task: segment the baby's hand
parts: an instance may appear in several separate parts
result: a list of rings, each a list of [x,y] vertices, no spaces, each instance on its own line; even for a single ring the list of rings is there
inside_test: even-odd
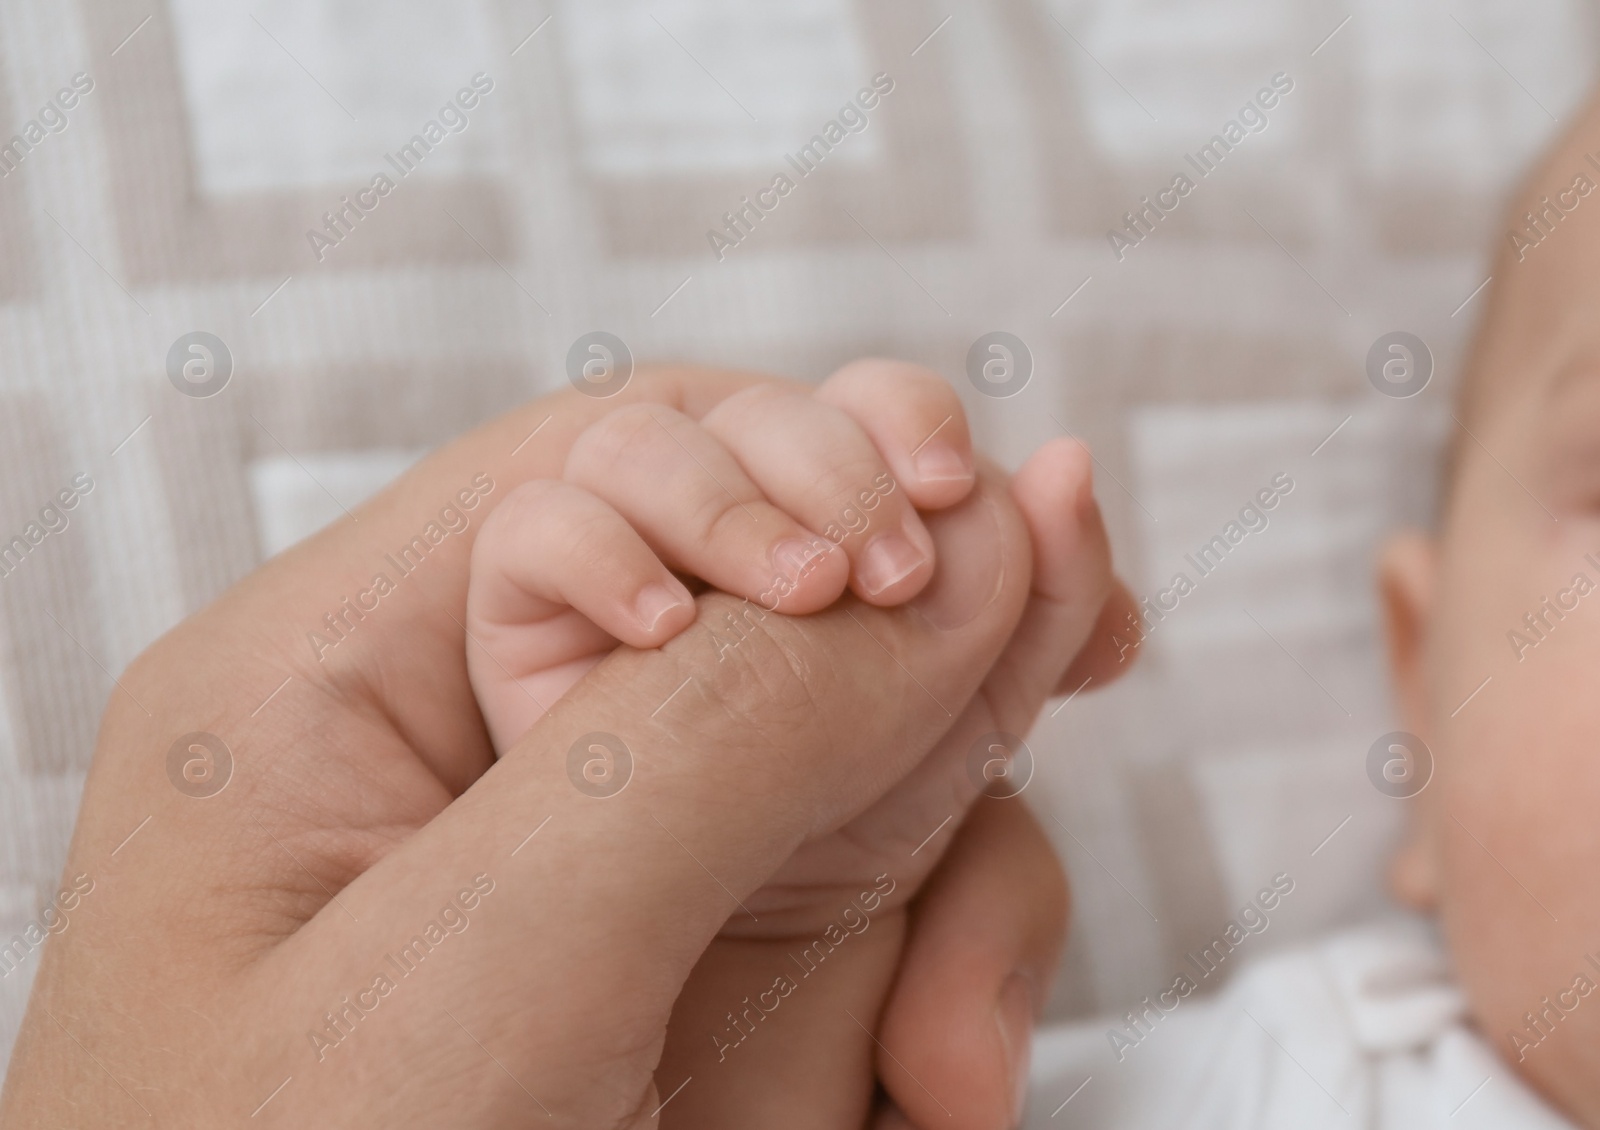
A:
[[[468,669],[497,752],[503,753],[585,672],[621,642],[640,649],[661,646],[695,620],[693,596],[673,572],[689,575],[768,610],[797,616],[826,608],[848,588],[867,603],[890,607],[916,596],[934,575],[933,543],[916,510],[950,507],[970,493],[975,466],[963,407],[950,387],[913,366],[875,360],[848,365],[811,393],[780,386],[757,386],[724,400],[698,421],[659,404],[625,405],[589,428],[574,442],[561,480],[528,481],[510,493],[488,518],[474,546],[467,605]]]

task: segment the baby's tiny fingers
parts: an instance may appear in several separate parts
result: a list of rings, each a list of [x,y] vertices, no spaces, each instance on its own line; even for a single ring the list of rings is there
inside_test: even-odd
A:
[[[851,587],[864,601],[889,607],[914,597],[928,582],[934,571],[934,544],[915,508],[867,434],[847,413],[801,393],[768,387],[746,390],[724,400],[701,419],[702,426],[725,445],[770,501],[844,551],[852,566]]]
[[[773,504],[724,445],[697,422],[663,405],[640,405],[620,408],[588,429],[573,445],[567,463],[566,478],[610,503],[671,566],[701,578],[718,588],[787,614],[808,614],[830,605],[843,591],[848,575],[848,560],[814,530]]]
[[[659,646],[694,619],[693,598],[621,514],[595,495],[569,483],[538,479],[515,488],[491,515],[474,547],[468,616],[483,628],[524,628],[572,609],[624,643],[641,648]],[[571,660],[569,655],[517,655],[514,666],[537,669]]]
[[[817,390],[814,397],[849,414],[869,436],[918,509],[940,509],[960,501],[972,490],[975,478],[972,444],[964,407],[954,390],[935,372],[907,362],[879,359],[864,359],[849,363],[829,377]]]
[[[594,495],[561,481],[533,480],[514,488],[489,516],[473,547],[466,607],[467,663],[496,752],[504,752],[620,640],[641,649],[662,645],[695,619],[694,599],[620,514]]]

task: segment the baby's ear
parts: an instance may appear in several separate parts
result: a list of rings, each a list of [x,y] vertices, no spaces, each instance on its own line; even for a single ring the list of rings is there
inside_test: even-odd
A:
[[[1384,613],[1388,656],[1395,698],[1402,726],[1431,747],[1433,743],[1426,665],[1427,639],[1433,613],[1438,551],[1431,536],[1410,529],[1393,536],[1383,548],[1378,569],[1378,582]],[[1391,864],[1389,875],[1392,891],[1402,902],[1418,910],[1431,911],[1436,905],[1439,891],[1436,847],[1437,819],[1434,791],[1426,787],[1411,802],[1410,820],[1400,848]]]
[[[1383,547],[1378,568],[1378,582],[1384,615],[1388,658],[1396,704],[1399,709],[1403,726],[1430,744],[1432,740],[1425,663],[1427,637],[1433,610],[1437,554],[1433,538],[1419,531],[1409,529],[1393,536]]]
[[[1391,892],[1403,904],[1419,911],[1430,913],[1436,910],[1440,900],[1441,888],[1437,843],[1437,809],[1427,789],[1411,803],[1416,804],[1398,850],[1389,863],[1388,878]]]

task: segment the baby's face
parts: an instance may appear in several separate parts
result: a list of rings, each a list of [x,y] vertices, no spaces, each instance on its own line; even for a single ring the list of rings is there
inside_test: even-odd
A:
[[[1456,407],[1461,458],[1438,540],[1404,539],[1389,547],[1383,575],[1398,689],[1407,727],[1423,737],[1436,759],[1433,779],[1415,801],[1416,830],[1394,867],[1401,896],[1438,912],[1483,1036],[1556,1104],[1588,1126],[1600,1126],[1600,169],[1585,162],[1584,153],[1600,152],[1600,114],[1593,108],[1519,195],[1515,217],[1588,174],[1597,190],[1551,224],[1552,233],[1522,256],[1503,250],[1496,266],[1493,303],[1473,355],[1475,397],[1469,411]]]

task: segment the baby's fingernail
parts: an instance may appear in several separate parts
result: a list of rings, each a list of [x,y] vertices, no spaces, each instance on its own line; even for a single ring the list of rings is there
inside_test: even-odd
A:
[[[867,545],[858,564],[858,577],[865,592],[870,596],[875,596],[906,577],[924,564],[928,557],[903,534],[898,532],[888,532],[878,536]]]
[[[653,631],[663,616],[680,606],[692,603],[692,597],[684,586],[674,578],[671,583],[653,583],[642,589],[636,600],[635,614],[646,631]]]
[[[1027,1097],[1034,1016],[1031,982],[1023,973],[1012,973],[1003,984],[996,1007],[996,1021],[1012,1086],[1011,1097],[1010,1126],[1021,1126]]]
[[[952,446],[942,441],[929,441],[913,458],[913,465],[920,481],[926,484],[970,480],[975,476],[972,461]]]

